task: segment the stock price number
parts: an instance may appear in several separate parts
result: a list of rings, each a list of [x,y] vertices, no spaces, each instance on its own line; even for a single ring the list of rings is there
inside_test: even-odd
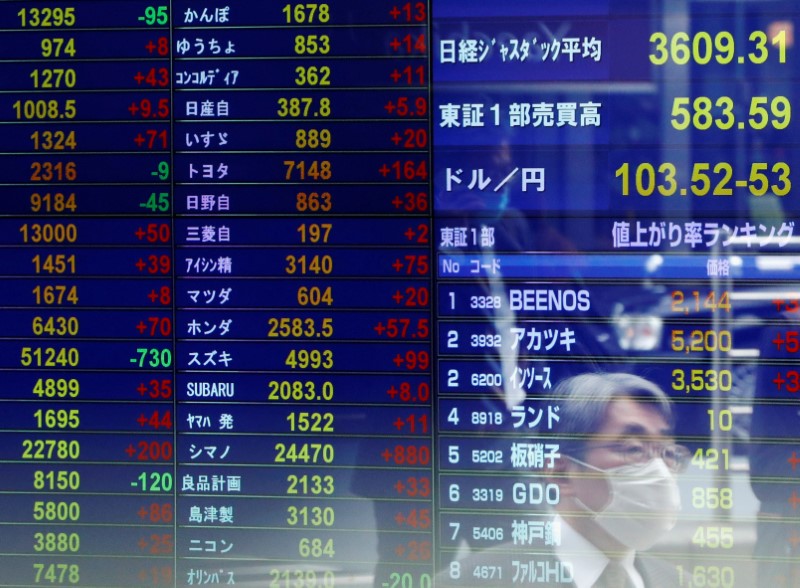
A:
[[[278,443],[275,446],[275,463],[320,463],[329,464],[333,463],[335,454],[334,448],[332,444],[312,443],[292,443],[288,444]]]
[[[40,255],[35,256],[31,259],[35,274],[54,274],[58,275],[67,274],[76,274],[76,258],[74,254],[69,255],[63,254],[49,254],[44,256]]]
[[[20,19],[20,27],[26,28],[73,27],[76,23],[76,11],[75,7],[45,7],[41,8],[23,8],[16,14]]]
[[[33,536],[33,550],[37,552],[76,553],[80,551],[80,536],[78,533],[50,532],[36,532]]]
[[[687,354],[694,352],[714,352],[718,351],[727,352],[732,350],[732,335],[730,330],[704,330],[698,329],[692,330],[688,333],[682,329],[674,329],[671,334],[671,350],[677,352],[683,352]]]
[[[320,23],[324,24],[330,22],[330,8],[328,4],[310,3],[300,3],[296,4],[286,4],[281,11],[284,15],[286,24],[315,24]]]
[[[678,97],[674,99],[671,115],[671,126],[678,130],[686,130],[690,128],[703,131],[715,127],[720,130],[745,129],[762,130],[770,126],[778,130],[786,129],[791,121],[791,103],[787,97],[779,96],[771,99],[763,96],[751,97],[749,102],[748,119],[737,121],[734,112],[738,108],[732,98],[725,96],[714,99],[701,95],[693,100],[687,97]]]
[[[68,379],[64,378],[39,378],[34,385],[32,390],[32,394],[40,398],[77,398],[80,393],[80,383],[78,379],[72,378]]]
[[[729,470],[729,449],[705,448],[698,448],[693,455],[691,461],[691,465],[699,469],[714,470]]]
[[[297,86],[330,86],[331,69],[327,66],[297,66],[295,70],[296,77],[294,81]]]
[[[311,274],[318,275],[330,275],[333,271],[333,258],[329,255],[315,255],[311,256],[303,255],[297,256],[293,255],[289,255],[285,257],[286,264],[285,269],[285,273],[289,275],[307,275]]]
[[[323,381],[318,390],[317,385],[314,381],[277,381],[273,380],[268,383],[268,400],[283,401],[329,401],[333,399],[334,395],[334,384],[329,381]]]
[[[296,570],[276,569],[270,569],[269,574],[270,579],[269,584],[269,588],[334,588],[335,584],[335,573],[332,571]]]
[[[316,527],[334,527],[335,519],[334,507],[306,506],[301,507],[292,505],[287,508],[286,523],[291,526]]]
[[[333,336],[333,318],[322,318],[318,319],[312,318],[286,317],[277,318],[273,317],[268,319],[268,329],[267,336],[270,338],[329,338]]]
[[[80,567],[78,564],[58,563],[43,563],[37,562],[33,563],[34,577],[34,582],[38,584],[63,584],[78,585],[80,581]]]
[[[32,514],[34,521],[59,522],[76,522],[80,520],[81,513],[80,504],[75,502],[34,501]]]
[[[278,99],[278,106],[277,115],[281,118],[328,118],[331,114],[331,105],[330,98],[324,97],[316,99],[309,97],[298,98],[294,97],[290,98],[283,97]]]
[[[722,65],[734,63],[743,64],[747,62],[755,64],[764,64],[769,57],[768,44],[778,48],[777,61],[782,64],[786,62],[786,30],[781,30],[771,36],[762,31],[754,31],[748,36],[747,53],[737,54],[736,40],[731,32],[723,31],[714,34],[704,31],[699,31],[691,35],[685,32],[677,32],[670,36],[661,31],[653,32],[649,39],[653,50],[649,57],[651,63],[660,66],[670,62],[677,65],[707,65],[713,62]]]
[[[21,235],[23,243],[75,243],[78,238],[77,226],[71,223],[65,224],[59,223],[53,224],[27,223],[20,226],[19,231]]]
[[[671,292],[671,311],[676,313],[687,314],[691,312],[698,312],[705,311],[716,312],[718,309],[728,313],[732,310],[728,291],[716,292],[712,291],[706,294],[698,291],[686,292],[678,290]]]
[[[672,370],[672,389],[679,392],[683,391],[687,394],[693,392],[713,392],[717,391],[726,392],[730,392],[732,388],[733,378],[731,370],[723,369],[693,369],[689,370],[679,369]]]
[[[79,460],[81,451],[79,440],[58,439],[38,439],[32,440],[26,439],[22,441],[22,453],[21,458],[25,460]]]
[[[286,357],[284,364],[293,369],[332,369],[334,364],[332,350],[320,350],[314,349],[310,350],[304,349],[292,349]]]
[[[320,433],[327,432],[334,433],[334,415],[331,413],[301,412],[299,413],[290,413],[286,418],[291,432],[309,432]]]
[[[733,195],[735,189],[747,189],[752,196],[760,197],[771,193],[780,197],[788,195],[792,187],[789,164],[779,162],[771,165],[766,163],[754,163],[750,165],[746,179],[734,179],[734,170],[731,164],[724,162],[715,163],[699,162],[692,166],[689,186],[680,186],[676,178],[678,171],[677,166],[669,161],[660,164],[642,163],[631,169],[630,163],[623,163],[615,172],[615,176],[619,178],[622,196],[636,195],[647,198],[656,194],[667,197],[677,195],[684,196],[691,195],[701,197],[710,195],[724,197]]]
[[[49,213],[53,212],[60,213],[64,213],[68,212],[73,213],[77,211],[77,201],[74,193],[67,194],[59,193],[44,193],[46,194],[33,193],[30,198],[31,212],[36,213]]]
[[[24,347],[21,349],[20,364],[25,367],[77,367],[79,364],[79,351],[75,348],[56,348]]]
[[[692,543],[693,544],[705,549],[731,549],[734,545],[734,541],[733,528],[726,526],[699,526],[693,534]]]
[[[46,317],[35,316],[32,322],[32,333],[36,336],[48,335],[53,336],[77,336],[79,329],[79,321],[77,317],[73,316],[64,316]]]
[[[46,38],[42,39],[40,44],[42,57],[49,58],[59,58],[67,56],[74,57],[76,53],[76,47],[74,38],[63,38],[57,37],[55,38]]]
[[[329,36],[324,34],[309,34],[305,35],[297,35],[294,40],[294,51],[296,55],[314,55],[319,54],[326,55],[330,53],[331,45]]]
[[[17,120],[43,120],[74,119],[76,115],[76,99],[69,99],[62,101],[54,99],[50,100],[31,100],[18,100],[14,102],[12,106]]]
[[[317,496],[324,495],[329,496],[334,494],[335,488],[335,479],[333,475],[296,475],[292,474],[287,476],[287,486],[286,493],[289,495],[308,495]]]
[[[298,226],[297,231],[301,243],[319,243],[328,244],[332,228],[332,223],[304,223]]]
[[[325,540],[320,538],[302,538],[298,543],[298,553],[300,557],[305,558],[323,558],[321,557],[333,558],[335,555],[334,543],[333,539],[329,539]]]
[[[52,151],[75,150],[77,146],[76,131],[36,131],[30,135],[34,150]]]
[[[687,568],[683,565],[679,565],[675,567],[678,574],[679,582],[679,586],[689,588],[734,588],[735,584],[735,570],[730,566],[706,565],[697,565]]]
[[[35,427],[41,429],[77,429],[80,425],[80,411],[77,409],[49,409],[45,410],[39,409],[34,412]]]
[[[76,491],[80,490],[81,480],[79,471],[56,470],[35,470],[33,480],[33,486],[36,490],[59,491]]]

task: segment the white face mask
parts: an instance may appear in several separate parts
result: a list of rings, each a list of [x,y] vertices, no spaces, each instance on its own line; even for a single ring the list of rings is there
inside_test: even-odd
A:
[[[631,464],[603,470],[581,461],[573,459],[576,463],[604,474],[610,488],[611,500],[599,511],[595,512],[578,498],[574,499],[581,507],[592,514],[594,522],[621,543],[635,550],[645,550],[655,544],[663,535],[674,527],[677,521],[677,515],[681,508],[679,490],[673,475],[662,459],[658,458],[642,464]]]

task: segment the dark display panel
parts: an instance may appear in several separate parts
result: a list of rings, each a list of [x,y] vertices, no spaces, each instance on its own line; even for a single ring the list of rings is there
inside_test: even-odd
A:
[[[797,167],[797,5],[788,1],[531,0],[340,1],[333,2],[4,0],[0,2],[0,233],[3,285],[0,295],[0,493],[0,586],[162,587],[224,585],[282,588],[485,586],[670,587],[799,586],[796,455],[800,292],[792,167]]]

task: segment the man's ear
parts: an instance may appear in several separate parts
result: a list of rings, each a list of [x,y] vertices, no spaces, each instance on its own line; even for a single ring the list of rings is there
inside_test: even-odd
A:
[[[560,489],[560,495],[563,497],[571,497],[575,495],[575,491],[574,482],[577,465],[570,459],[566,455],[562,454],[559,458],[554,461],[554,465],[548,478],[548,482],[558,484]]]

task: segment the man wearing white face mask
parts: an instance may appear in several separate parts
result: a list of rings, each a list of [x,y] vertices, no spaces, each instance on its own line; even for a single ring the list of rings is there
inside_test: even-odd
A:
[[[674,526],[680,509],[680,498],[674,474],[684,468],[689,458],[689,451],[671,440],[672,414],[669,399],[656,385],[637,376],[618,373],[614,374],[586,374],[567,379],[558,386],[555,393],[559,398],[563,456],[554,479],[560,486],[560,501],[555,508],[562,531],[562,541],[554,550],[561,563],[568,562],[571,568],[573,585],[577,588],[646,588],[679,586],[674,568],[665,562],[637,553],[654,545]]]
[[[558,498],[551,512],[532,511],[531,520],[547,520],[552,530],[549,541],[542,539],[530,542],[519,540],[509,528],[505,543],[469,555],[452,564],[437,577],[435,585],[483,588],[505,588],[513,585],[555,588],[678,588],[681,584],[673,564],[642,551],[656,544],[675,524],[681,506],[675,475],[685,467],[691,456],[687,448],[675,444],[672,438],[672,410],[669,398],[658,386],[640,377],[622,373],[591,373],[564,379],[554,390],[552,404],[559,407],[558,436],[547,441],[557,444],[559,456],[545,478],[540,470],[524,480],[539,486],[558,486]]]

